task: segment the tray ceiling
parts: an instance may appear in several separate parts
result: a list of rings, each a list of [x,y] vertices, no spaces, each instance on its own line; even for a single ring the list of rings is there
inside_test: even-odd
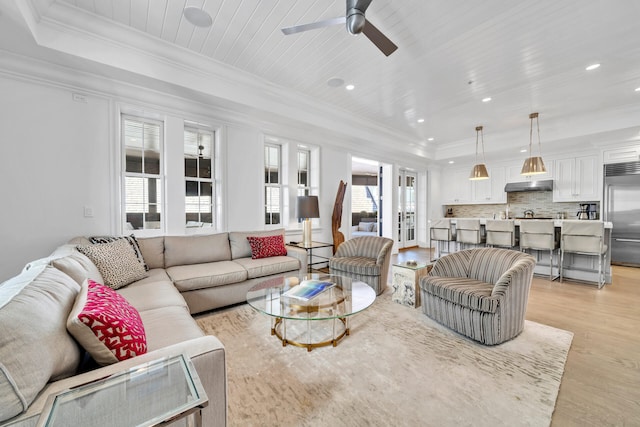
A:
[[[466,1],[458,0],[373,0],[366,17],[400,48],[387,58],[363,36],[350,36],[341,25],[288,36],[283,35],[280,28],[344,15],[345,1],[243,0],[32,0],[30,9],[21,5],[22,14],[32,14],[31,29],[39,44],[106,64],[110,59],[70,46],[65,47],[53,31],[67,33],[78,39],[117,40],[125,49],[160,56],[167,45],[181,53],[165,55],[185,71],[194,73],[193,86],[211,70],[211,75],[223,80],[226,88],[202,87],[203,92],[224,95],[229,85],[239,84],[276,102],[285,91],[291,104],[304,99],[303,108],[315,105],[322,111],[332,111],[372,134],[381,134],[386,143],[437,161],[473,156],[476,125],[483,124],[487,156],[514,155],[529,142],[529,113],[539,111],[543,151],[570,149],[586,142],[595,145],[639,138],[640,79],[640,34],[636,29],[640,14],[640,2],[619,0],[515,2],[511,0]],[[186,21],[181,12],[185,6],[202,7],[214,20],[210,28],[198,28]],[[352,91],[326,84],[333,77],[356,86]],[[302,114],[295,118],[313,123],[313,109],[307,118]],[[585,66],[600,62],[600,68],[587,73]],[[129,67],[112,57],[114,67]],[[139,72],[143,65],[133,64],[129,71]],[[166,75],[148,73],[152,78],[169,79]],[[241,104],[251,103],[249,97],[236,100]],[[302,106],[290,105],[293,116]],[[155,53],[149,46],[153,40],[157,47]],[[255,107],[268,109],[266,102]],[[174,84],[184,84],[177,77]]]

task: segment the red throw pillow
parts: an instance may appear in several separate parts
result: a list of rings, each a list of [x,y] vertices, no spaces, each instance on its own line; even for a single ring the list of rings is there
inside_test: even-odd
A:
[[[251,247],[252,259],[257,259],[269,257],[287,255],[287,251],[284,242],[284,235],[273,235],[275,236],[255,237],[251,236],[247,238]]]
[[[144,327],[138,311],[122,296],[109,287],[97,283],[89,279],[84,283],[69,317],[67,324],[68,330],[94,359],[98,364],[105,365],[130,358],[147,352],[146,336]]]

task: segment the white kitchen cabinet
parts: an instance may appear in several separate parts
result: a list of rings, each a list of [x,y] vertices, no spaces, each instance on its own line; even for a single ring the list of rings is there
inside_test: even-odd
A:
[[[627,146],[613,149],[605,150],[603,153],[603,160],[605,164],[616,163],[631,162],[640,160],[640,144],[634,144],[636,145]]]
[[[553,197],[553,202],[590,201],[600,200],[599,188],[600,176],[601,176],[598,159],[596,155],[562,159],[556,160]]]
[[[494,167],[488,169],[489,179],[472,181],[472,198],[474,203],[482,204],[506,203],[506,194],[504,190],[506,183],[506,172],[504,167]]]
[[[554,175],[554,161],[549,159],[543,159],[547,173],[524,176],[520,174],[524,160],[516,165],[507,167],[506,175],[507,175],[506,179],[508,183],[521,182],[535,181],[546,180],[552,179]]]
[[[467,204],[472,203],[471,190],[471,181],[469,179],[470,169],[457,169],[459,170],[443,171],[441,176],[442,184],[442,196],[443,204],[451,205],[452,204]]]

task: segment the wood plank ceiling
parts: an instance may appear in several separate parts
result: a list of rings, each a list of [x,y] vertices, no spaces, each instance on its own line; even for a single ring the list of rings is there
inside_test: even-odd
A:
[[[541,126],[548,139],[567,139],[614,130],[615,125],[597,122],[604,109],[623,113],[637,109],[640,93],[633,90],[640,86],[640,36],[637,27],[640,16],[640,2],[629,0],[542,0],[534,2],[495,0],[476,2],[460,0],[373,0],[366,17],[400,47],[388,58],[363,36],[352,37],[343,27],[331,27],[288,36],[282,34],[280,28],[344,15],[345,0],[59,0],[121,26],[130,27],[179,46],[193,53],[250,73],[275,85],[299,93],[412,137],[421,144],[438,148],[441,160],[448,157],[448,148],[475,141],[475,125],[483,124],[487,143],[495,136],[503,147],[520,148],[528,143],[528,113],[539,110]],[[196,27],[184,19],[182,11],[187,5],[202,8],[211,15],[214,24],[209,28]],[[353,91],[327,86],[327,81],[335,76],[356,87]],[[584,68],[591,63],[602,63],[599,69],[587,73]]]

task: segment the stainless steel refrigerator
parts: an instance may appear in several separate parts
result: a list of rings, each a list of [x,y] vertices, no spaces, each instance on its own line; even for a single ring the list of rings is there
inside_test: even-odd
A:
[[[628,162],[624,163],[608,164],[604,168],[604,220],[612,222],[613,226],[611,237],[611,263],[616,264],[640,267],[640,162]]]

